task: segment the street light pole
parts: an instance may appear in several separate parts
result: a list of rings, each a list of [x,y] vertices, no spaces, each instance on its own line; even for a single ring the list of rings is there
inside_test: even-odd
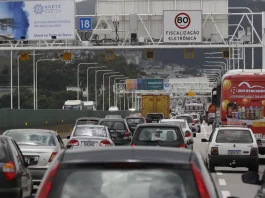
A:
[[[103,76],[103,95],[102,93],[103,101],[103,110],[102,108],[103,112],[105,110],[105,106],[104,102],[105,102],[104,96],[105,90],[105,85],[104,78],[105,80],[105,75],[110,74],[116,74],[120,72],[107,72],[109,73],[104,73]],[[110,90],[110,87],[109,88]]]
[[[115,78],[114,81],[115,92],[114,97],[114,104],[116,104],[116,100],[117,100],[116,96],[117,90],[115,84],[116,84],[116,80],[123,80],[127,81],[125,80],[129,78],[127,77],[118,77],[120,78]],[[124,94],[125,96],[125,92],[124,90]],[[125,86],[124,89],[125,91]],[[126,84],[125,83],[125,85],[126,85]]]
[[[107,67],[105,66],[100,66],[98,67],[88,67],[87,70],[87,101],[89,101],[89,90],[88,81],[88,77],[89,69],[93,69],[102,68],[106,68],[107,70]]]
[[[97,108],[97,73],[100,72],[108,72],[113,70],[96,70],[95,75],[95,98],[96,110]]]
[[[79,84],[79,69],[80,65],[95,65],[99,63],[79,63],[77,67],[77,89],[78,89],[80,85]],[[77,90],[77,100],[79,100],[79,90]]]
[[[35,85],[36,89],[36,109],[38,109],[38,92],[37,94],[38,90],[38,86],[37,88],[38,83],[37,79],[38,75],[38,62],[45,61],[52,61],[61,60],[59,59],[41,59],[37,61],[36,64],[36,87]]]
[[[125,75],[112,75],[110,76],[109,77],[109,107],[110,109],[110,104],[111,104],[110,100],[111,96],[111,82],[110,81],[111,77],[120,77]]]

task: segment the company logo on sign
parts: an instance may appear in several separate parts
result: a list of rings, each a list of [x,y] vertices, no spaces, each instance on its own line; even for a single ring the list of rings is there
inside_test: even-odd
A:
[[[231,94],[242,93],[265,93],[265,87],[259,85],[255,85],[251,86],[248,82],[242,82],[237,86],[239,87],[232,87],[231,92],[233,93]],[[244,86],[247,88],[242,88],[240,87]]]
[[[60,13],[61,11],[61,5],[59,4],[46,5],[44,6],[40,4],[36,4],[33,9],[35,10],[33,11],[37,14],[48,13],[52,14],[55,13]]]
[[[158,84],[163,84],[163,82],[161,81],[152,81],[150,82],[147,83],[153,85]]]
[[[237,86],[240,87],[243,85],[247,85],[246,86],[251,89],[254,88],[265,88],[262,86],[257,85],[251,86],[250,85],[250,84],[246,82],[242,82]]]

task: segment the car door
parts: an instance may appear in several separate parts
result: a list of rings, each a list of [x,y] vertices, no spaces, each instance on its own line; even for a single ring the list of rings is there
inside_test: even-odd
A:
[[[22,153],[19,147],[15,141],[13,140],[11,140],[15,149],[15,153],[17,157],[19,165],[19,170],[21,174],[21,185],[23,192],[23,197],[26,197],[31,196],[32,188],[32,180],[31,175],[27,167],[27,162],[26,162]]]

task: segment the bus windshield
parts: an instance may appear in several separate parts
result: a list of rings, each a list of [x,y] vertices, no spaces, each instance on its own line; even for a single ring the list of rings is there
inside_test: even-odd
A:
[[[64,105],[64,109],[67,110],[80,110],[80,105]]]

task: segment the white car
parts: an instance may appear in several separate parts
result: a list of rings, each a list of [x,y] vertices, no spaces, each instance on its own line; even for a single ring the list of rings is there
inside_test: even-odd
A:
[[[76,126],[75,126],[71,135],[66,138],[70,140],[69,141],[67,147],[68,148],[78,148],[83,147],[87,148],[88,147],[115,146],[114,142],[113,142],[108,129],[106,126],[98,125],[78,125]]]
[[[192,139],[193,141],[193,137],[196,137],[196,133],[193,133],[190,129],[189,124],[188,126],[187,120],[183,119],[164,119],[160,120],[160,123],[175,124],[180,126],[181,128],[186,141],[189,141],[187,140]],[[187,148],[193,149],[193,144],[191,144],[187,146],[189,147]]]
[[[253,133],[251,129],[246,127],[228,126],[221,126],[215,129],[210,136],[209,139],[201,139],[202,142],[207,142],[207,146],[206,157],[205,161],[210,171],[214,173],[215,167],[219,166],[236,168],[237,167],[247,167],[251,171],[258,172],[259,168],[258,157],[258,146],[255,138]]]

